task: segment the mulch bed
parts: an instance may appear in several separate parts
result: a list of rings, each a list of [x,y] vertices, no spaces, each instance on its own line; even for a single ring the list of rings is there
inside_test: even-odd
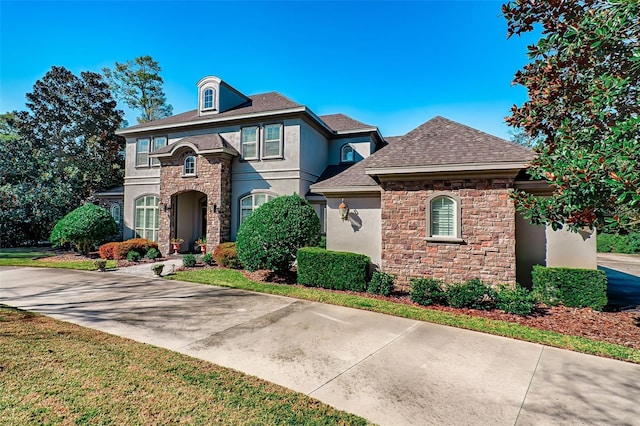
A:
[[[534,314],[527,316],[522,316],[506,313],[500,310],[484,311],[436,305],[432,305],[424,309],[429,309],[484,318],[511,322],[539,329],[553,331],[563,334],[586,337],[594,340],[616,344],[640,350],[640,310],[636,309],[617,312],[603,312],[595,311],[589,308],[573,308],[562,306],[549,307],[539,306]],[[248,279],[258,282],[292,285],[296,285],[296,272],[292,271],[283,274],[265,270],[260,270],[253,272],[241,271]],[[413,306],[420,306],[409,299],[408,294],[399,292],[387,297],[369,294],[365,296]],[[41,260],[48,261],[92,260],[78,254],[63,254],[56,256]],[[143,262],[129,262],[125,260],[118,260],[118,267],[132,266]],[[351,294],[361,294],[354,292],[335,290],[324,290],[335,292]],[[202,265],[195,268],[177,268],[180,269],[203,269]],[[145,260],[146,263],[152,263],[152,260]]]

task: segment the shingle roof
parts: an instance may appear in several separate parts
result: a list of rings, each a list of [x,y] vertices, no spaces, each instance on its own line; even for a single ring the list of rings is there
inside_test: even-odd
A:
[[[204,135],[188,136],[181,139],[158,150],[153,152],[153,154],[166,154],[171,152],[181,146],[188,144],[193,144],[196,148],[196,153],[200,153],[210,151],[222,149],[232,150],[237,152],[223,137],[218,134],[206,134]]]
[[[534,153],[529,149],[445,118],[438,116],[426,122],[399,139],[390,144],[387,149],[381,150],[373,155],[373,159],[367,167],[374,168],[380,168],[458,164],[514,162],[527,162],[533,158]]]
[[[328,166],[315,184],[311,186],[312,191],[319,187],[325,188],[328,187],[361,187],[365,189],[379,186],[378,183],[373,177],[366,174],[365,170],[374,155],[372,155],[359,162],[350,165],[332,166]],[[345,170],[339,171],[340,166]],[[382,148],[379,152],[387,148]]]
[[[148,127],[167,126],[191,122],[204,121],[214,118],[225,117],[232,117],[241,115],[265,112],[282,110],[299,107],[303,106],[276,92],[265,93],[249,96],[250,100],[244,104],[236,108],[213,115],[211,114],[199,116],[197,109],[150,122],[131,126],[123,130],[127,132],[133,130],[143,130]]]
[[[323,121],[333,130],[337,132],[344,131],[353,130],[357,130],[375,128],[375,126],[368,125],[363,123],[343,114],[332,114],[328,115],[323,115],[318,117]]]
[[[366,174],[367,169],[434,165],[515,162],[525,163],[534,157],[534,153],[529,149],[488,134],[442,117],[435,117],[402,137],[391,137],[385,138],[388,144],[368,157],[338,174],[313,184],[312,189],[332,187],[376,187],[379,183],[371,176]]]

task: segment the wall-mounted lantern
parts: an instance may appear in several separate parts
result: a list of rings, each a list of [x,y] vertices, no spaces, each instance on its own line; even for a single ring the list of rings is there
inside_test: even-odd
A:
[[[210,203],[210,208],[212,213],[217,214],[215,213],[220,213],[220,212],[216,203],[212,203],[211,205]]]
[[[347,220],[349,213],[349,208],[345,203],[343,198],[342,201],[340,205],[339,206],[339,210],[340,216],[343,221]]]

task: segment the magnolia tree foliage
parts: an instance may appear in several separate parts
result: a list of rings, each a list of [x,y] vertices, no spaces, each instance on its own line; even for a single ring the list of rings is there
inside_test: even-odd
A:
[[[103,242],[118,232],[117,224],[108,211],[101,207],[91,204],[85,204],[69,213],[56,223],[51,233],[49,240],[55,245],[63,245],[69,243],[74,244],[78,249],[84,253],[88,252],[91,246],[96,246]]]
[[[16,112],[0,116],[0,239],[0,245],[11,245],[33,242],[46,237],[57,220],[79,205],[98,189],[121,184],[123,179],[125,140],[114,133],[122,121],[123,113],[115,109],[116,103],[100,74],[84,72],[79,77],[62,67],[53,67],[42,79],[36,82],[32,92],[26,95],[28,111]]]
[[[640,222],[640,1],[572,0],[517,0],[503,5],[502,11],[507,21],[509,37],[540,29],[542,34],[538,42],[528,48],[529,63],[515,75],[515,82],[527,88],[529,100],[519,107],[512,107],[512,115],[506,119],[509,125],[524,130],[529,137],[542,142],[536,148],[539,157],[531,163],[529,171],[533,179],[546,179],[553,189],[553,197],[542,197],[516,192],[515,196],[518,208],[535,223],[547,223],[557,229],[566,224],[573,230],[585,227],[613,230],[629,230]]]
[[[103,68],[103,72],[116,96],[127,104],[129,108],[140,111],[141,115],[137,118],[139,124],[171,116],[173,107],[166,102],[166,97],[162,88],[163,80],[160,74],[161,68],[157,62],[147,55],[135,58],[124,63],[115,63],[115,69]]]
[[[260,206],[244,220],[238,232],[236,246],[239,260],[248,270],[267,269],[278,271],[286,271],[290,269],[295,261],[297,250],[302,247],[316,245],[320,238],[320,221],[313,208],[307,201],[295,193],[294,195],[278,197]]]

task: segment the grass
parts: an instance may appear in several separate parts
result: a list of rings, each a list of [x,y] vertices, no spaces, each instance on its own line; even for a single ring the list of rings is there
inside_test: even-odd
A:
[[[357,416],[340,411],[304,395],[239,372],[170,351],[35,314],[0,305],[0,413],[0,425],[33,424],[186,424],[264,425],[366,425],[367,421]]]
[[[320,289],[286,285],[252,282],[238,271],[225,269],[204,269],[206,270],[180,271],[166,278],[172,279],[241,289],[258,292],[285,296],[360,309],[402,317],[482,332],[575,351],[583,353],[607,357],[640,364],[640,351],[635,349],[605,342],[538,329],[509,322],[444,312],[417,306],[413,306],[357,295],[326,291]]]
[[[42,259],[54,256],[53,252],[46,250],[31,248],[0,248],[0,266],[44,267],[83,270],[97,270],[92,260],[78,261],[47,261]],[[107,268],[112,268],[116,267],[116,261],[111,260],[107,262]]]

